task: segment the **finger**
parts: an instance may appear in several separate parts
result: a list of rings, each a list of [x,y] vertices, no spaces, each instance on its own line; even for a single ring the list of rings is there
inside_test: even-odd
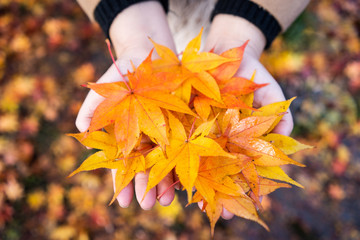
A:
[[[258,207],[256,203],[255,207],[256,205],[256,210],[258,211],[263,210],[262,206],[261,205],[259,206]],[[263,199],[263,196],[259,196],[259,201],[260,205]]]
[[[104,98],[96,93],[92,90],[91,90],[85,99],[80,109],[75,123],[80,132],[83,132],[87,130],[90,124],[91,120],[91,119],[96,108],[104,99]]]
[[[174,187],[176,190],[181,190],[181,184],[179,178],[175,172],[174,168],[172,171],[173,175],[173,182],[177,182]]]
[[[174,186],[170,186],[174,183],[173,176],[173,172],[170,172],[165,178],[160,181],[156,188],[157,190],[157,196],[162,195],[160,199],[158,199],[160,204],[163,206],[167,206],[170,205],[174,198]]]
[[[263,106],[273,103],[283,101],[285,100],[285,97],[281,88],[274,78],[268,73],[257,77],[268,78],[267,83],[269,84],[259,89],[254,92],[254,103],[258,105]]]
[[[131,181],[119,194],[117,197],[117,200],[119,204],[122,208],[128,208],[132,200],[134,192],[133,188],[133,184]]]
[[[91,120],[91,119],[96,108],[104,99],[105,98],[101,96],[92,90],[91,89],[84,101],[79,111],[76,121],[76,127],[80,130],[78,131],[83,132],[87,130],[90,124]],[[113,82],[119,80],[119,76],[114,65],[112,65],[102,76],[96,83]]]
[[[222,210],[221,217],[226,220],[228,220],[232,218],[233,218],[234,214],[230,212],[224,208]],[[198,202],[198,206],[202,211],[203,205],[203,201],[199,201],[201,202]]]
[[[234,214],[230,212],[224,208],[222,210],[221,217],[226,220],[229,220],[233,218]]]
[[[282,90],[275,80],[270,76],[269,76],[271,79],[270,84],[260,89],[255,92],[254,101],[254,105],[256,105],[259,107],[268,105],[277,102],[285,101],[286,100]],[[274,129],[273,132],[276,133],[288,136],[290,135],[293,129],[294,124],[293,122],[293,118],[290,109],[288,109],[287,113],[283,116],[281,120],[278,124]]]
[[[199,210],[203,210],[203,201],[199,201],[201,202],[198,202],[198,207],[201,209]],[[205,212],[205,211],[206,210],[202,211]]]
[[[117,200],[119,204],[122,208],[127,208],[130,204],[132,200],[134,192],[133,189],[133,184],[131,181],[119,194],[117,197]],[[112,169],[112,174],[114,191],[116,191],[115,184],[116,169]]]
[[[137,200],[142,208],[145,210],[147,210],[151,209],[154,205],[156,201],[156,189],[155,187],[150,190],[149,191],[146,195],[144,198],[144,196],[148,181],[149,171],[145,172],[147,173],[137,173],[135,176],[135,191]]]
[[[292,114],[291,113],[289,109],[288,111],[283,117],[276,127],[274,128],[272,132],[288,136],[290,135],[292,131],[294,126]]]

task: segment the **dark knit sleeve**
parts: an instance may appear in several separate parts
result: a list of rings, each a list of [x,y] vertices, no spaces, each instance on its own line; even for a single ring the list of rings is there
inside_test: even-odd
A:
[[[281,31],[281,27],[278,21],[266,10],[260,6],[253,2],[248,0],[219,0],[216,5],[211,16],[211,20],[218,14],[230,14],[236,16],[241,17],[247,20],[252,23],[260,29],[264,35],[266,39],[266,44],[265,48],[268,48],[276,37]]]
[[[99,24],[108,39],[109,37],[109,30],[112,23],[116,16],[125,9],[130,6],[137,3],[148,1],[156,1],[160,2],[166,13],[168,12],[168,0],[101,0],[94,10],[94,15],[95,19]]]

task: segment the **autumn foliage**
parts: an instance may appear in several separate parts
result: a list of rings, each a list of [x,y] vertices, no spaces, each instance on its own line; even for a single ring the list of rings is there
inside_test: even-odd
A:
[[[212,52],[199,52],[201,40],[201,33],[189,43],[180,60],[176,54],[166,47],[153,42],[156,51],[160,58],[152,61],[152,53],[138,66],[127,72],[125,78],[119,74],[119,82],[95,84],[90,82],[87,86],[106,99],[96,108],[88,130],[83,133],[69,134],[88,147],[100,150],[87,158],[70,176],[82,171],[87,171],[99,168],[117,169],[115,180],[116,187],[112,203],[124,187],[132,181],[136,173],[150,170],[147,191],[154,187],[171,171],[175,171],[181,185],[187,192],[188,204],[203,202],[203,208],[210,220],[212,233],[223,208],[236,215],[257,222],[267,229],[266,225],[258,216],[257,209],[261,209],[261,197],[270,193],[279,188],[291,188],[288,183],[302,187],[282,170],[280,166],[290,164],[303,167],[304,165],[291,159],[288,155],[309,147],[289,137],[271,132],[287,111],[293,99],[268,105],[257,109],[253,107],[254,92],[266,84],[256,84],[253,80],[255,73],[251,79],[234,76],[241,63],[243,54],[247,43],[218,55]]]

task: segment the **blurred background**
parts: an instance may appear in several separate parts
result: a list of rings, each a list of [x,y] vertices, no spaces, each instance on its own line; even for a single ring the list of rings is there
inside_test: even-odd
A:
[[[122,209],[116,204],[108,205],[113,193],[109,171],[101,170],[79,174],[69,179],[67,175],[73,170],[91,153],[64,133],[77,132],[74,122],[78,111],[87,93],[80,85],[98,79],[111,63],[104,41],[104,36],[98,27],[91,24],[75,1],[2,0],[0,4],[0,239],[80,239],[210,239],[209,223],[205,215],[195,206],[184,208],[186,197],[182,192],[170,207],[157,206],[151,211],[142,211],[134,200],[129,209]],[[360,96],[360,3],[356,0],[320,0],[311,2],[307,9],[286,33],[276,39],[271,48],[262,57],[262,61],[283,87],[287,98],[298,96],[292,106],[295,122],[293,137],[316,148],[292,155],[294,159],[307,164],[306,168],[289,167],[286,172],[303,185],[306,189],[297,188],[278,190],[263,200],[264,210],[261,215],[272,231],[268,233],[258,224],[236,217],[229,221],[219,220],[215,230],[215,239],[360,239],[360,202],[359,198],[360,178],[360,122],[359,118]]]

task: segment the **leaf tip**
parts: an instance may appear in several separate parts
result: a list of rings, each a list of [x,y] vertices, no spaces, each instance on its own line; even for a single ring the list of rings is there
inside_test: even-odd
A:
[[[258,223],[262,226],[269,232],[270,232],[270,230],[266,223],[263,221],[259,219]]]
[[[139,203],[141,206],[141,204],[144,200],[146,196],[149,191],[150,190],[148,186],[147,187],[141,200]]]
[[[297,97],[298,96],[296,96],[293,97],[288,100],[291,104]]]
[[[256,69],[255,69],[250,79],[250,81],[254,82],[254,80],[256,73]]]
[[[67,178],[71,178],[73,176],[77,173],[79,172],[75,170],[76,171],[74,171],[67,176]]]
[[[117,193],[114,193],[113,197],[109,203],[108,206],[112,205],[117,197],[116,194]]]
[[[306,167],[306,165],[301,163],[299,163],[295,165],[298,165],[296,166],[302,167]]]
[[[240,47],[244,49],[245,49],[249,42],[250,42],[249,38],[248,40],[244,42],[244,44]]]
[[[149,39],[149,42],[150,40],[155,47],[156,43],[150,36],[149,36],[146,37]]]

